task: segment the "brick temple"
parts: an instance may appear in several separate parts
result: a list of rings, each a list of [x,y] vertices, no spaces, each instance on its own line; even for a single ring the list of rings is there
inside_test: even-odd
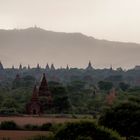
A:
[[[34,86],[36,87],[34,87],[31,99],[27,104],[26,106],[26,110],[27,114],[38,115],[43,114],[44,112],[44,108],[45,108],[43,103],[40,100],[40,98],[46,98],[47,100],[45,105],[49,107],[51,107],[52,103],[52,95],[50,91],[49,90],[47,80],[45,74],[43,74],[39,87],[38,89],[36,85]]]

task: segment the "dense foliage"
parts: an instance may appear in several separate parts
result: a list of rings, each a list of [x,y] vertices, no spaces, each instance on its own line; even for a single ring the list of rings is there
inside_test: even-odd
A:
[[[90,140],[94,140],[92,139],[99,140],[122,140],[122,138],[115,132],[113,132],[113,131],[97,125],[95,122],[89,121],[80,121],[82,122],[68,123],[65,125],[57,132],[55,136],[56,140],[83,140],[81,139]]]
[[[133,101],[128,101],[114,106],[106,111],[100,118],[100,124],[104,125],[105,126],[114,130],[118,131],[121,135],[129,137],[130,136],[140,136],[140,106],[137,102]]]

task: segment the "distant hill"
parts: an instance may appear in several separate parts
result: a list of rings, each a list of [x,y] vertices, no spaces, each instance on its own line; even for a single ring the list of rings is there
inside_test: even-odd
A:
[[[0,59],[7,65],[17,64],[21,63],[32,64],[40,63],[45,65],[48,61],[49,63],[53,62],[60,66],[63,65],[70,64],[74,66],[83,66],[87,64],[90,59],[97,67],[103,67],[111,65],[111,64],[117,67],[119,66],[130,67],[134,66],[136,64],[140,64],[139,59],[140,61],[140,44],[132,43],[115,42],[111,41],[103,40],[99,40],[89,36],[84,35],[80,33],[68,33],[48,31],[40,28],[34,27],[35,28],[29,28],[25,29],[17,30],[19,29],[7,30],[0,30]]]

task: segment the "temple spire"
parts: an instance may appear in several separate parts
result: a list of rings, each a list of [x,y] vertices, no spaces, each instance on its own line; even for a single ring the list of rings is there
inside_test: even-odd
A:
[[[0,70],[3,70],[4,68],[0,60]]]
[[[39,87],[39,96],[46,96],[50,95],[50,93],[48,87],[47,79],[46,78],[45,73],[43,73],[43,77],[42,77],[40,86]]]
[[[113,69],[112,65],[110,65],[110,71],[114,70]]]
[[[93,68],[90,60],[86,69],[87,70],[93,70]]]
[[[28,70],[30,70],[30,65],[28,63]]]
[[[19,70],[22,70],[22,64],[19,65]]]
[[[69,70],[69,65],[67,64],[66,70]]]
[[[50,69],[49,64],[47,62],[46,69],[48,72]]]
[[[38,91],[36,85],[34,87],[32,96],[31,101],[38,101]]]
[[[40,66],[38,62],[37,67],[37,69],[40,69]]]
[[[54,64],[51,64],[51,70],[55,70]]]
[[[13,64],[12,67],[13,71],[15,68]]]

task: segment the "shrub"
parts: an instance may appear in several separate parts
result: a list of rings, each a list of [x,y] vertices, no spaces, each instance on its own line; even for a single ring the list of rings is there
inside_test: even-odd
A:
[[[19,129],[17,125],[14,121],[3,121],[2,123],[1,121],[0,128],[0,129],[5,130],[15,130]]]
[[[26,124],[24,127],[25,130],[40,130],[40,127],[37,125]]]
[[[75,140],[92,140],[92,138],[87,136],[80,136]]]
[[[46,123],[41,126],[41,130],[45,131],[49,131],[51,129],[52,125],[52,123]]]
[[[118,132],[123,136],[128,136],[126,137],[135,136],[140,136],[140,105],[136,104],[138,103],[128,102],[124,102],[126,103],[121,103],[115,106],[114,106],[108,110],[106,110],[104,114],[100,117],[99,122],[100,124],[117,131]]]
[[[101,140],[122,140],[122,139],[119,135],[119,134],[111,130],[97,125],[95,122],[91,121],[82,121],[78,122],[73,122],[65,124],[55,135],[56,140],[77,140],[85,138],[88,140],[90,139]]]

